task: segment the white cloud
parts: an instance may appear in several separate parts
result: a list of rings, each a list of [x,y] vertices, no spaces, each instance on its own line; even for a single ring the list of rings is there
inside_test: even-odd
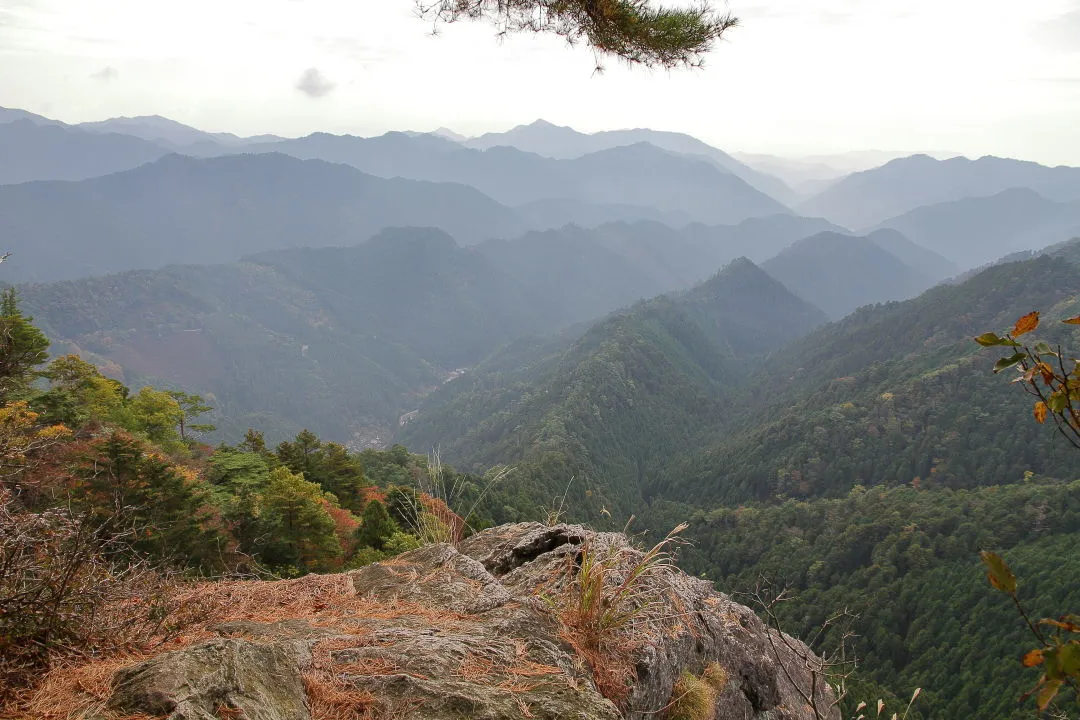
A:
[[[119,71],[115,68],[111,66],[106,66],[91,74],[90,77],[104,82],[109,82],[115,80],[119,77]]]
[[[296,82],[295,88],[306,95],[312,98],[320,98],[326,96],[335,89],[336,85],[322,74],[318,68],[312,67],[304,70]]]

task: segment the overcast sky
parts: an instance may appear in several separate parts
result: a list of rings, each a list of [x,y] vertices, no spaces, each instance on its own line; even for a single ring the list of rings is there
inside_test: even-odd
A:
[[[1080,164],[1080,0],[731,0],[730,8],[743,22],[715,49],[703,71],[632,71],[611,60],[604,75],[593,74],[593,53],[547,37],[514,37],[498,43],[489,25],[448,25],[434,38],[429,24],[415,17],[411,0],[7,0],[0,1],[0,106],[22,108],[72,123],[122,115],[160,114],[210,131],[299,135],[318,130],[370,135],[393,129],[429,130],[443,125],[467,134],[504,129],[539,118],[589,131],[633,126],[685,131],[726,150],[804,154],[860,149],[936,150],[1021,157],[1051,164]]]

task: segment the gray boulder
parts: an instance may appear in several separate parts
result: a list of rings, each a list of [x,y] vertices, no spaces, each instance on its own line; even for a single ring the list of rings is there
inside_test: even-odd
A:
[[[564,612],[574,596],[583,551],[605,559],[607,584],[617,586],[643,555],[621,534],[592,532],[580,526],[528,523],[490,528],[454,546],[433,545],[349,573],[355,598],[376,609],[331,626],[310,624],[304,617],[273,623],[235,621],[215,626],[220,638],[158,656],[116,673],[110,707],[121,712],[166,716],[172,720],[204,720],[233,716],[256,720],[320,720],[350,701],[371,715],[420,720],[475,718],[479,720],[571,719],[652,720],[668,715],[677,683],[684,672],[702,676],[708,667],[724,679],[711,699],[712,709],[699,720],[812,720],[816,717],[797,687],[809,690],[814,655],[794,638],[770,644],[768,630],[752,611],[670,565],[657,565],[639,578],[629,604],[642,609],[595,647],[586,642]],[[625,670],[626,684],[615,694],[598,671],[609,660]],[[818,688],[818,706],[827,707],[832,698],[827,688]]]

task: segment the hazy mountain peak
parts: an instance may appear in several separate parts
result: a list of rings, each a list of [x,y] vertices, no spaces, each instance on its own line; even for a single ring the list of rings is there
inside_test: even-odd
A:
[[[870,238],[825,231],[798,241],[762,265],[765,271],[803,299],[821,308],[833,319],[839,319],[862,305],[910,298],[934,284],[940,277],[927,277],[922,271],[911,266]]]
[[[515,128],[526,128],[543,129],[547,128],[554,129],[573,129],[568,126],[561,126],[541,118],[539,118],[531,123],[520,125]]]
[[[754,297],[771,296],[776,294],[789,295],[792,301],[803,303],[790,290],[747,257],[743,256],[733,260],[711,277],[688,292],[688,298],[698,300],[707,298],[716,299],[722,297],[737,296],[750,298]]]
[[[430,134],[442,137],[459,143],[468,140],[468,137],[443,126],[438,128],[430,133]]]
[[[433,227],[409,226],[384,228],[369,239],[365,244],[371,247],[391,247],[424,253],[437,253],[449,251],[455,251],[460,248],[458,242],[448,233],[441,229]]]
[[[974,197],[989,196],[1010,188],[1023,187],[1032,189],[1054,201],[1070,201],[1080,198],[1080,168],[1048,167],[1033,162],[987,156],[974,161],[962,156],[939,161],[927,155],[916,155],[894,160],[879,167],[850,175],[798,207],[804,214],[821,216],[853,229],[867,228],[922,206]]]

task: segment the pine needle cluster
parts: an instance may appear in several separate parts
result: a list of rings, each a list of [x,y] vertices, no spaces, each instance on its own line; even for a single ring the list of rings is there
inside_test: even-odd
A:
[[[633,65],[668,69],[678,67],[700,67],[714,43],[739,22],[732,15],[716,11],[707,3],[678,8],[655,7],[650,0],[431,0],[418,0],[417,9],[420,16],[438,24],[469,20],[485,20],[494,24],[500,35],[521,32],[551,33],[564,38],[572,45],[584,40],[601,57],[615,57]]]

